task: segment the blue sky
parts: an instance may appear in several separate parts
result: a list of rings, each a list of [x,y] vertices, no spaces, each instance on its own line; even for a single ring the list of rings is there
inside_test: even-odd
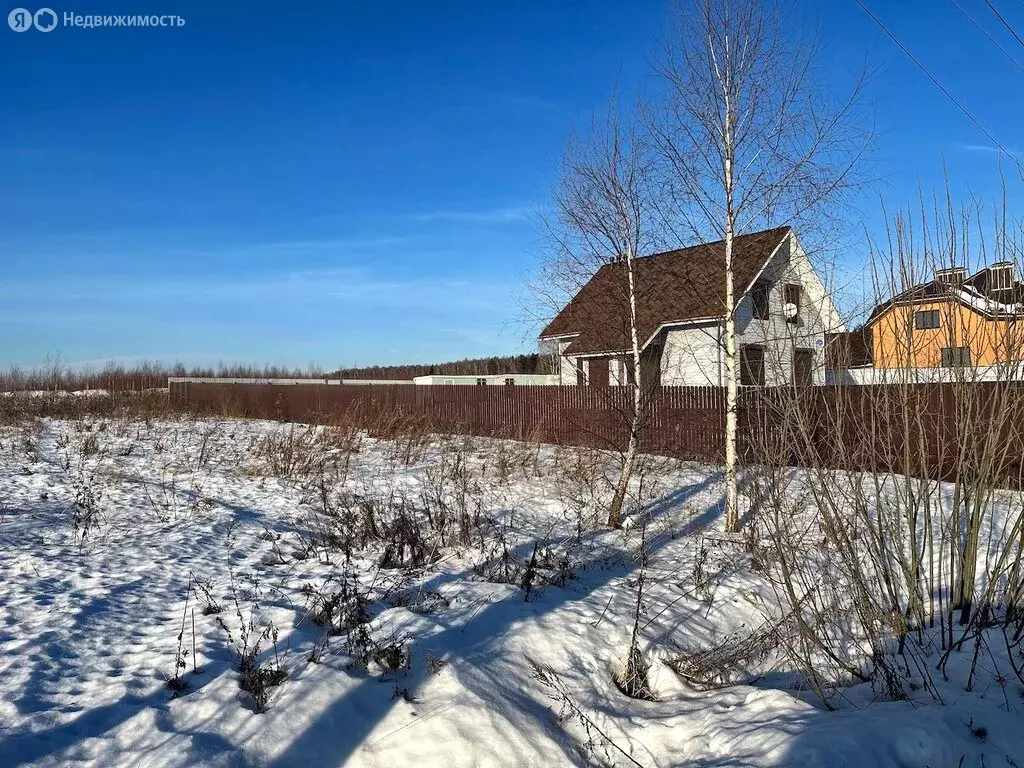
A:
[[[142,359],[336,366],[431,361],[523,351],[531,346],[516,297],[545,247],[535,215],[544,208],[568,129],[605,105],[617,81],[623,91],[651,85],[650,62],[668,12],[664,2],[344,2],[292,4],[230,1],[135,0],[54,5],[57,14],[179,14],[184,28],[67,28],[18,34],[0,25],[0,266],[0,365],[34,365],[56,355],[73,364]],[[894,209],[940,183],[944,160],[957,193],[995,194],[997,162],[989,142],[917,71],[851,0],[806,0],[799,5],[819,25],[826,48],[821,70],[827,82],[841,88],[867,62],[878,70],[868,92],[880,133],[874,164],[880,181],[865,200],[866,224],[877,229],[879,197]],[[1007,148],[1024,151],[1020,94],[1024,76],[945,0],[869,0],[868,4]],[[980,0],[958,0],[1023,63],[1024,52]],[[1024,5],[996,0],[1011,22],[1024,30]]]

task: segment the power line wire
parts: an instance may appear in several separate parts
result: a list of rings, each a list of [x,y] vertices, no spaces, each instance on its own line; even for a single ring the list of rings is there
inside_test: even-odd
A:
[[[1016,165],[1024,176],[1024,168],[1014,155],[1003,146],[964,106],[942,85],[910,50],[900,42],[881,20],[872,13],[862,0],[854,0],[857,4],[875,23],[905,54],[952,103],[1004,154]]]
[[[1020,70],[1024,73],[1024,66],[1011,54],[977,21],[963,8],[957,0],[950,0],[953,6],[979,30],[983,33],[987,39],[1008,59]]]
[[[1024,47],[1024,40],[1010,25],[1005,18],[993,4],[990,0],[985,0],[986,4],[992,12],[999,20],[1003,25],[1017,41],[1019,43]]]

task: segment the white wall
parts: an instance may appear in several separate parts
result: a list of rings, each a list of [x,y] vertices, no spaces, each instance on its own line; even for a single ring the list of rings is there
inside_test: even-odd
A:
[[[425,375],[416,377],[413,380],[416,385],[477,385],[477,378],[486,378],[488,377],[464,376]]]
[[[627,373],[628,369],[625,360],[625,356],[614,358],[609,361],[609,381],[610,385],[624,386],[629,384]]]
[[[830,385],[850,384],[854,385],[885,384],[934,383],[1004,381],[1024,381],[1024,364],[1009,364],[1007,365],[979,366],[962,370],[951,368],[893,368],[887,369],[868,367],[831,371],[827,373],[826,383]]]
[[[723,323],[711,323],[698,326],[676,326],[667,329],[661,362],[661,384],[667,386],[719,386],[722,381],[720,374],[720,363],[723,356],[719,341]]]
[[[781,246],[760,277],[772,283],[769,295],[769,318],[762,320],[753,317],[750,295],[746,295],[737,306],[737,345],[756,344],[765,347],[765,383],[769,386],[778,386],[791,383],[793,350],[797,348],[811,349],[815,355],[814,380],[816,384],[825,384],[825,334],[845,330],[841,317],[835,308],[822,283],[796,239],[792,236]],[[784,287],[788,282],[802,285],[800,312],[795,323],[787,322],[784,315]]]
[[[510,374],[484,375],[431,375],[415,377],[413,381],[418,385],[450,385],[479,386],[478,379],[484,379],[488,386],[506,385],[506,380],[511,379],[518,385],[550,385],[559,383],[559,377],[540,374]]]
[[[559,372],[557,376],[557,383],[563,385],[577,385],[577,366],[582,364],[585,374],[587,369],[585,361],[573,356],[567,356],[563,353],[572,341],[572,338],[557,340],[559,365]]]
[[[489,377],[489,383],[496,385],[505,385],[507,379],[513,379],[517,385],[531,385],[535,386],[544,385],[553,385],[558,383],[559,377],[554,375],[538,374],[501,374]]]

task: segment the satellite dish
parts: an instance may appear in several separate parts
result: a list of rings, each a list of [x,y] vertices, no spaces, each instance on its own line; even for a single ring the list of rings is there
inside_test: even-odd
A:
[[[786,303],[784,306],[784,315],[786,319],[790,321],[794,321],[797,317],[799,309],[797,305],[793,303]]]

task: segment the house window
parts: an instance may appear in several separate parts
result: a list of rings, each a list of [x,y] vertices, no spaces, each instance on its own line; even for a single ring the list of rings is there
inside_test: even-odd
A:
[[[743,345],[740,351],[741,384],[748,386],[763,386],[765,382],[764,349],[758,345]]]
[[[446,385],[453,385],[455,384],[455,380],[450,378],[446,379],[443,379],[443,384]]]
[[[1013,265],[1004,263],[990,266],[990,290],[1006,290],[1012,288],[1013,278]]]
[[[511,377],[508,377],[504,379],[504,384],[507,386],[511,386],[515,385],[515,379]]]
[[[487,384],[487,379],[482,377],[476,379],[476,384],[479,386],[486,386]]]
[[[939,310],[928,310],[924,311],[916,311],[914,317],[914,328],[917,330],[932,329],[936,329],[940,327],[940,315]]]
[[[801,304],[802,286],[798,284],[786,284],[784,287],[784,303],[794,305],[799,311]]]
[[[971,355],[969,347],[948,347],[941,349],[941,366],[947,368],[963,368],[971,366]]]
[[[770,315],[769,308],[769,284],[763,280],[759,280],[754,283],[750,293],[753,317],[759,319],[768,319]]]

